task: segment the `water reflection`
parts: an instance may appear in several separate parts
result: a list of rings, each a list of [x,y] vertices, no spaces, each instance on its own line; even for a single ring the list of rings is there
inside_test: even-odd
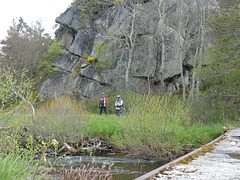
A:
[[[158,160],[147,160],[137,159],[129,157],[109,156],[65,156],[67,157],[57,158],[52,158],[52,162],[56,162],[54,164],[54,168],[59,169],[63,169],[58,165],[64,165],[66,169],[70,169],[72,166],[74,170],[75,169],[78,168],[81,164],[85,164],[86,165],[90,163],[91,164],[94,158],[94,161],[97,165],[97,167],[101,168],[104,163],[107,167],[113,163],[114,163],[114,168],[112,168],[111,172],[113,175],[113,179],[126,180],[131,180],[142,175],[159,167],[167,163],[167,162],[162,161]],[[123,172],[119,175],[118,175],[121,170]]]

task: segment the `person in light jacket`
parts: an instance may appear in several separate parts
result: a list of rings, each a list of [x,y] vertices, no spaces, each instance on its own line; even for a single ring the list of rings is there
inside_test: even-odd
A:
[[[123,101],[121,99],[120,95],[117,95],[117,100],[115,101],[116,115],[120,115],[120,111],[123,107]]]

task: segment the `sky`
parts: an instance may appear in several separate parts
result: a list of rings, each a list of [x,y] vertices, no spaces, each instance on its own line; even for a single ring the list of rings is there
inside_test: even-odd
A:
[[[74,0],[1,0],[0,3],[0,40],[1,40],[5,39],[7,35],[7,31],[12,24],[13,19],[16,18],[22,17],[25,22],[29,25],[31,25],[31,23],[38,21],[36,20],[41,20],[43,28],[45,29],[45,33],[48,33],[53,36],[54,35],[54,31],[53,27],[56,23],[55,22],[56,17],[57,17],[67,9],[73,1]]]

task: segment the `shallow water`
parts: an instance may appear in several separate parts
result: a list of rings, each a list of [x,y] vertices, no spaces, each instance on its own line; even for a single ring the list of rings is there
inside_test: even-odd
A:
[[[110,170],[113,175],[113,179],[126,180],[131,180],[142,175],[155,169],[167,163],[167,162],[162,161],[158,160],[149,160],[137,159],[129,157],[109,156],[111,155],[108,156],[77,156],[67,156],[63,158],[57,160],[53,158],[52,162],[55,162],[54,168],[58,169],[62,169],[57,165],[61,164],[64,165],[66,169],[70,169],[72,166],[74,170],[75,169],[77,168],[82,164],[91,164],[94,158],[94,161],[97,165],[97,167],[101,168],[103,164],[106,164],[108,171],[108,166],[114,163],[114,167]],[[119,176],[118,174],[122,169],[122,172]]]
[[[227,154],[232,158],[234,159],[238,159],[239,161],[240,157],[240,154],[236,153],[231,153]]]

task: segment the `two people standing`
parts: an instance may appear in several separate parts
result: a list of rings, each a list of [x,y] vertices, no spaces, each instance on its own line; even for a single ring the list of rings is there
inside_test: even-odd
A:
[[[107,108],[108,100],[105,96],[105,93],[103,92],[101,97],[99,101],[100,115],[101,115],[103,111],[103,109],[106,115],[107,113]],[[123,107],[123,101],[121,99],[120,95],[117,95],[117,100],[115,101],[116,115],[120,115],[121,110]]]

